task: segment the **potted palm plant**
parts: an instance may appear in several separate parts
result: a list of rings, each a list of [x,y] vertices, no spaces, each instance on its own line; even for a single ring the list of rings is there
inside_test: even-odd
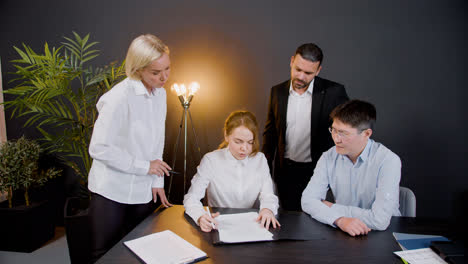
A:
[[[72,169],[79,179],[78,198],[68,198],[65,207],[65,225],[70,256],[72,263],[87,263],[89,248],[87,210],[89,195],[87,188],[87,178],[91,165],[92,160],[88,152],[89,145],[94,123],[97,117],[97,111],[95,106],[100,96],[106,92],[115,84],[122,80],[125,75],[124,64],[112,63],[103,67],[92,67],[87,64],[100,54],[94,47],[98,43],[89,41],[89,34],[83,37],[74,32],[72,38],[65,37],[59,48],[51,48],[45,43],[43,53],[37,53],[24,43],[22,49],[14,47],[21,59],[12,61],[17,71],[13,74],[17,77],[11,81],[16,84],[13,88],[7,89],[4,93],[14,95],[14,99],[4,103],[6,109],[10,109],[13,116],[24,116],[28,119],[23,126],[35,126],[42,135],[42,143],[45,149],[56,156]]]
[[[8,200],[0,203],[0,228],[2,235],[2,239],[0,239],[0,250],[27,252],[31,252],[40,247],[54,236],[54,213],[52,209],[50,201],[35,201],[30,198],[30,189],[44,185],[48,180],[54,178],[62,172],[54,168],[50,168],[46,170],[39,169],[40,145],[36,142],[22,137],[16,141],[7,141],[0,146],[0,190],[8,193]],[[23,195],[24,199],[14,197],[21,192]]]

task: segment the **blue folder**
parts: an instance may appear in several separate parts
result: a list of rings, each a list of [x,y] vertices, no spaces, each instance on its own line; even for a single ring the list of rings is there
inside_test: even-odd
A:
[[[403,251],[404,250],[408,250],[424,248],[428,248],[431,246],[431,242],[436,241],[451,241],[445,237],[436,235],[426,235],[414,234],[400,233],[394,232],[393,235],[399,244]]]

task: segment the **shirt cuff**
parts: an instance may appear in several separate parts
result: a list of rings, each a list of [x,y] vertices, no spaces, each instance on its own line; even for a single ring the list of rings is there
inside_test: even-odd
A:
[[[341,217],[348,217],[346,214],[346,207],[335,203],[336,204],[333,204],[331,208],[330,208],[332,212],[329,216],[328,219],[328,224],[334,227],[338,227],[334,224],[335,222],[335,221]]]
[[[274,204],[263,204],[260,206],[260,210],[261,210],[265,208],[271,210],[274,215],[277,215],[278,211],[278,206]]]
[[[204,207],[200,207],[199,209],[198,205],[196,208],[192,208],[188,209],[186,207],[186,212],[192,219],[197,225],[199,225],[198,220],[200,217],[208,213],[202,208]]]
[[[135,158],[133,165],[135,171],[137,175],[148,175],[148,174],[150,167],[150,163],[149,161],[141,160],[136,160]]]
[[[160,177],[160,176],[153,175],[152,188],[164,188],[164,176]]]

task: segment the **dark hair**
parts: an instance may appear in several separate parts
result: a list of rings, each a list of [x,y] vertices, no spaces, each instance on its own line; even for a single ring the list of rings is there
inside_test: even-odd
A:
[[[321,49],[316,44],[312,43],[305,43],[307,44],[303,44],[296,49],[295,55],[300,54],[302,58],[303,58],[312,62],[319,62],[319,65],[321,65],[323,60],[323,54]]]
[[[359,129],[357,130],[373,129],[376,121],[376,110],[375,106],[370,103],[364,101],[358,100],[350,100],[338,106],[331,112],[330,117],[333,120],[338,120],[353,127]]]
[[[223,130],[226,135],[231,135],[234,129],[238,127],[243,126],[250,130],[254,136],[253,141],[252,152],[249,156],[254,156],[259,150],[258,126],[256,118],[254,114],[248,111],[239,110],[232,112],[227,118]],[[224,148],[228,146],[228,142],[224,141],[219,145],[218,149]]]

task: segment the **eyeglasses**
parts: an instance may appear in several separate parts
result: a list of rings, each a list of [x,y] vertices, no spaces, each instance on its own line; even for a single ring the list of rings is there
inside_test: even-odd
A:
[[[362,132],[367,129],[362,129],[356,134],[352,134],[349,132],[345,131],[341,131],[334,128],[333,127],[329,127],[329,132],[333,135],[337,135],[341,138],[343,139],[347,139],[354,135],[357,135],[362,133]]]

